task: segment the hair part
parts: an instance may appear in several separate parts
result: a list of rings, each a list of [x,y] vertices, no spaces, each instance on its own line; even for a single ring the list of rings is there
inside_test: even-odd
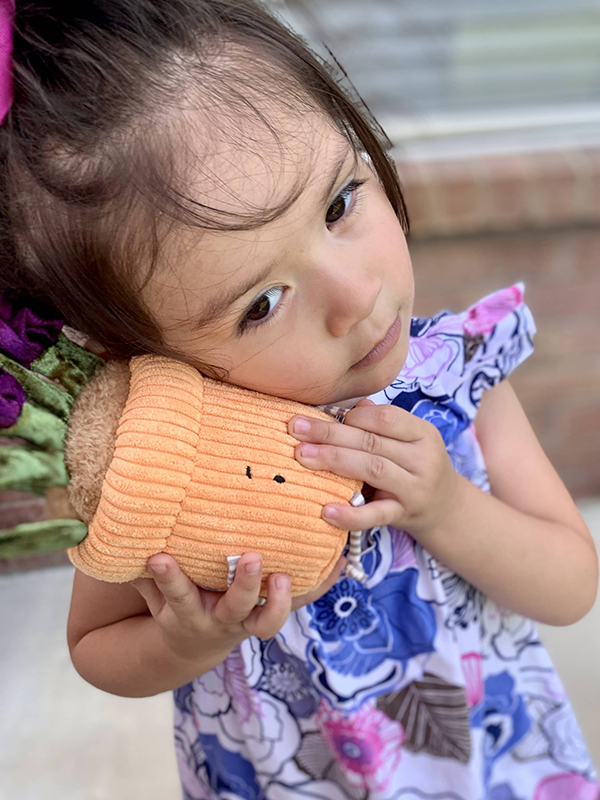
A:
[[[299,37],[252,0],[90,0],[84,3],[38,2],[17,3],[14,44],[15,101],[0,134],[0,291],[14,288],[54,305],[70,325],[102,343],[111,355],[119,359],[150,352],[188,360],[167,346],[158,324],[142,300],[141,289],[157,265],[165,240],[174,226],[185,225],[207,230],[228,231],[257,229],[285,213],[305,187],[299,182],[278,204],[262,207],[218,207],[193,196],[181,166],[188,148],[190,111],[210,117],[215,136],[236,136],[236,120],[249,115],[281,146],[277,129],[266,109],[275,94],[279,105],[295,110],[308,107],[326,115],[357,151],[366,153],[404,230],[408,232],[408,219],[395,167],[387,155],[388,139],[363,106],[343,91],[330,66],[322,62]],[[208,365],[194,364],[210,373]]]

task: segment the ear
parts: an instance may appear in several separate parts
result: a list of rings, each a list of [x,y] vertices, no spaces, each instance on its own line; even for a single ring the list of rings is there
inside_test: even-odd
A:
[[[111,361],[95,375],[78,397],[70,416],[68,433],[65,442],[65,461],[70,474],[68,490],[70,502],[83,521],[90,522],[99,503],[104,478],[113,456],[118,425],[129,394],[130,370],[127,362]]]

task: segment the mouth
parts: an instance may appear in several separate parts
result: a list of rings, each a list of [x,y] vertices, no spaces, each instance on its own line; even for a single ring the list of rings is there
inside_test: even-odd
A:
[[[382,340],[377,343],[368,354],[349,368],[353,370],[359,369],[379,362],[389,353],[396,344],[400,336],[402,326],[399,314]]]

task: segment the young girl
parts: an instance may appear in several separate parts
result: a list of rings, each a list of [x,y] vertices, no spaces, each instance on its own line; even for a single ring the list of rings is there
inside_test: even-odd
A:
[[[176,689],[175,736],[185,799],[454,800],[597,800],[600,790],[569,704],[530,618],[561,626],[576,621],[592,607],[596,591],[597,561],[591,538],[562,483],[545,457],[505,377],[530,353],[534,325],[517,286],[499,292],[462,314],[412,320],[413,280],[406,243],[407,219],[396,175],[384,152],[385,139],[297,38],[250,0],[90,0],[84,3],[16,3],[13,62],[14,99],[2,126],[1,285],[42,297],[116,358],[150,351],[174,355],[232,384],[309,403],[346,408],[345,424],[290,420],[300,463],[365,481],[374,489],[373,501],[361,508],[326,506],[322,515],[344,530],[364,529],[366,584],[341,577],[341,563],[317,592],[291,602],[288,576],[270,576],[267,603],[256,608],[261,572],[260,556],[244,554],[231,587],[225,594],[200,591],[164,553],[149,560],[152,578],[115,586],[76,573],[68,634],[73,663],[84,678],[107,692],[136,697]],[[2,80],[7,98],[10,74],[6,58]]]

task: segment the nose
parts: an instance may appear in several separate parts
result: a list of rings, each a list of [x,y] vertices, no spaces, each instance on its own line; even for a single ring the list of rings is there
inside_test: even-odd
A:
[[[322,279],[321,289],[325,310],[325,317],[326,327],[331,336],[338,338],[343,337],[357,324],[370,316],[383,286],[381,279],[363,269],[340,268],[326,272]]]

